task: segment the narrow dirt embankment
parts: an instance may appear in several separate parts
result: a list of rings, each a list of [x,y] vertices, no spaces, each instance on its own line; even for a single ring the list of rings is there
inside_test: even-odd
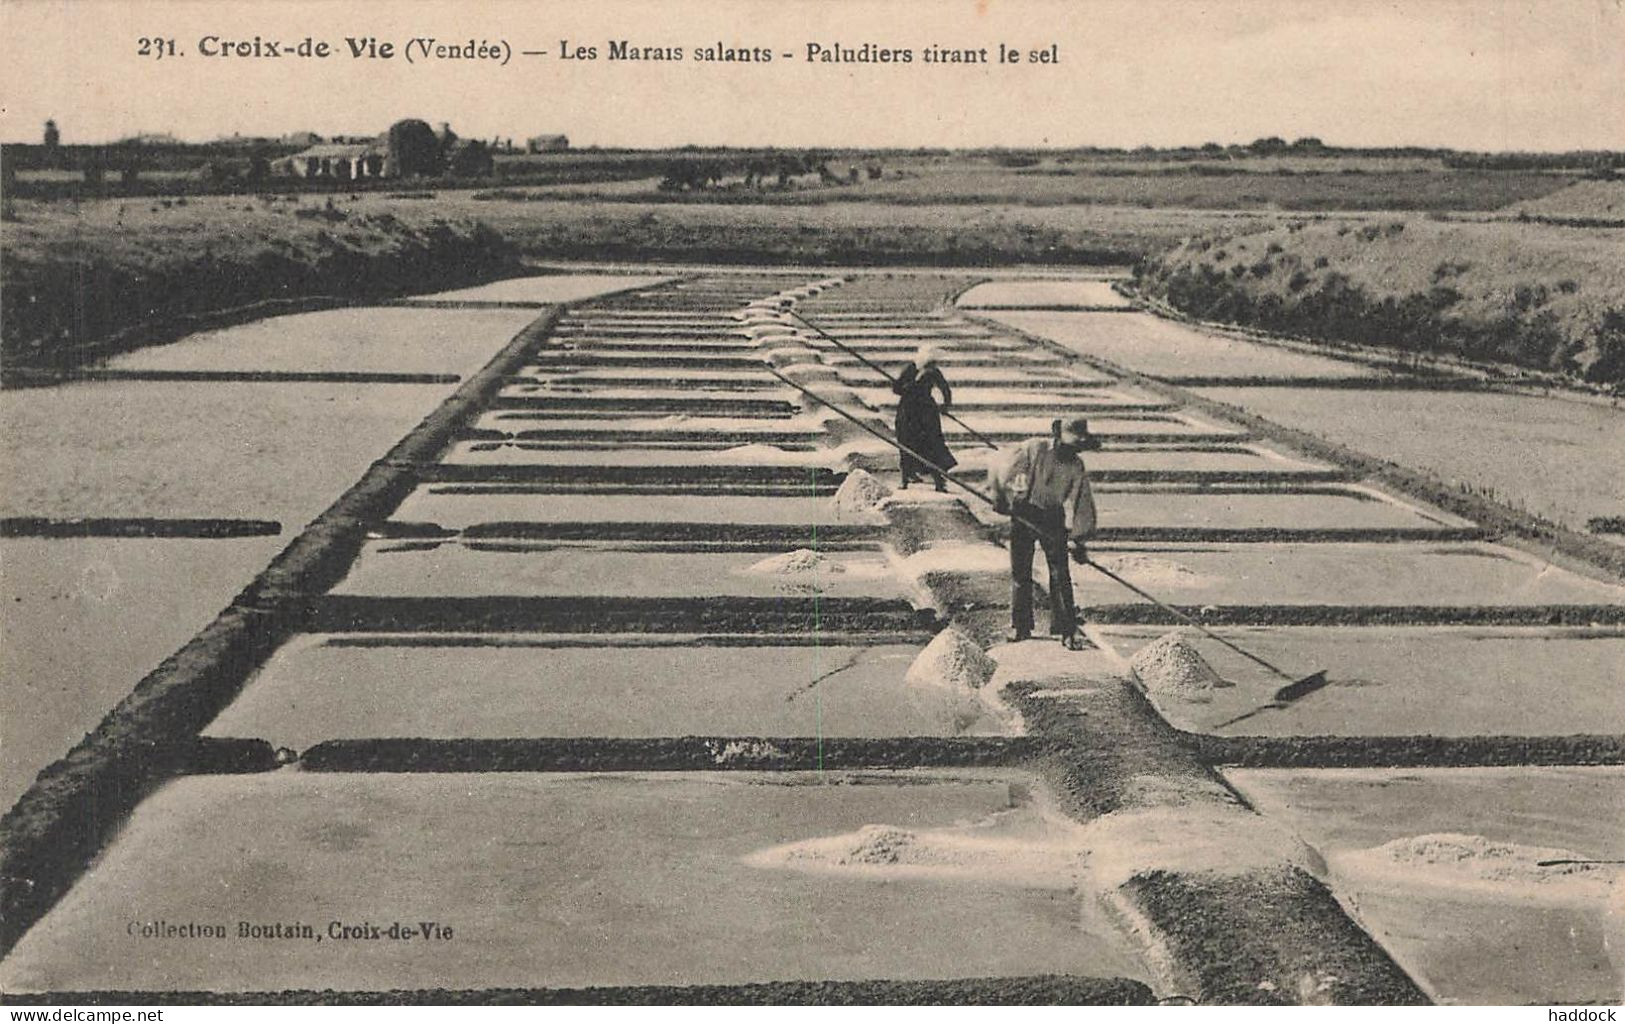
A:
[[[0,309],[0,360],[8,371],[71,368],[116,352],[168,340],[191,331],[324,303],[370,300],[487,281],[520,272],[517,250],[496,231],[478,220],[441,218],[428,206],[369,210],[307,198],[266,196],[19,205],[18,219],[5,224],[0,286],[7,299]]]
[[[1201,233],[1163,255],[1149,257],[1136,268],[1136,286],[1145,294],[1192,316],[1339,343],[1381,346],[1409,353],[1434,353],[1549,371],[1616,388],[1625,384],[1625,231],[1580,229],[1511,221],[1459,222],[1411,218],[1365,223],[1295,221],[1252,233]]]

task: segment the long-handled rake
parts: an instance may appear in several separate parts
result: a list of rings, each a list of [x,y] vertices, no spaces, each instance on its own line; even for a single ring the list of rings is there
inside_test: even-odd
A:
[[[1086,564],[1216,641],[1260,665],[1289,683],[1275,691],[1271,703],[1223,724],[1229,725],[1272,707],[1282,707],[1327,685],[1328,679],[1325,670],[1320,670],[1303,677],[1297,678],[1217,634],[1199,622],[1090,559],[1084,559]],[[833,411],[855,425],[900,452],[908,454],[939,473],[948,481],[996,509],[998,504],[991,496],[939,467],[895,438],[889,436],[769,365],[768,372],[799,392]],[[1012,513],[1011,518],[1021,523],[1038,535],[1043,535],[1044,530],[1031,522]]]
[[[792,311],[787,311],[789,315],[843,351],[855,357],[866,366],[883,376],[889,382],[895,384],[898,378],[881,366],[869,359],[856,349],[845,344],[800,315]],[[971,427],[947,410],[940,410],[944,416],[965,430],[990,449],[997,450],[998,445],[981,432]]]
[[[1215,726],[1221,728],[1231,725],[1273,708],[1282,708],[1295,701],[1326,686],[1329,681],[1325,670],[1319,670],[1302,677],[1296,677],[1218,634],[1197,620],[1166,603],[1091,559],[1087,559],[1086,564],[1215,641],[1289,682],[1274,692],[1269,703]]]

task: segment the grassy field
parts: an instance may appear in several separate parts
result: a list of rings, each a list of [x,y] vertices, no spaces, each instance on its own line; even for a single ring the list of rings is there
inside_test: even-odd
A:
[[[1513,220],[1458,222],[1415,218],[1375,218],[1366,223],[1286,222],[1246,234],[1225,232],[1203,234],[1145,262],[1137,273],[1139,287],[1192,315],[1335,341],[1444,353],[1584,376],[1596,384],[1625,384],[1625,230],[1591,229]]]
[[[1011,170],[992,167],[954,167],[922,172],[918,176],[863,183],[848,190],[853,200],[904,203],[997,203],[1041,206],[1096,205],[1227,210],[1340,211],[1397,210],[1489,210],[1564,188],[1572,179],[1550,175],[1489,172],[1337,172],[1328,170],[1278,173],[1232,169],[1213,165],[1188,165],[1165,171],[1101,173],[1098,168],[1043,168]]]
[[[474,199],[470,193],[444,193],[439,208],[458,217],[478,217],[530,255],[541,257],[873,265],[919,264],[968,265],[1027,263],[1122,265],[1175,244],[1193,231],[1241,223],[1252,229],[1270,223],[1266,216],[1250,212],[1236,214],[1171,208],[1151,210],[1110,207],[1033,208],[1001,204],[938,205],[865,202],[810,205],[763,203],[670,203],[633,201]]]
[[[1262,226],[1259,213],[1103,207],[939,206],[871,202],[797,205],[602,201],[577,196],[545,199],[477,199],[474,190],[446,190],[333,196],[219,196],[18,202],[0,244],[0,286],[8,297],[0,313],[7,368],[75,365],[117,332],[199,311],[226,309],[264,300],[323,296],[365,298],[455,287],[513,273],[518,257],[873,265],[1037,263],[1123,265],[1214,226]]]
[[[1625,179],[1619,180],[1592,180],[1578,182],[1568,187],[1533,200],[1518,203],[1514,208],[1517,214],[1534,217],[1573,218],[1587,218],[1613,222],[1625,228]]]
[[[116,340],[116,335],[189,314],[223,310],[271,300],[331,296],[347,299],[388,295],[484,280],[517,270],[516,250],[490,229],[473,221],[448,219],[430,204],[394,203],[364,211],[311,199],[280,201],[273,198],[207,197],[194,200],[111,200],[17,204],[16,218],[5,223],[0,285],[7,299],[0,309],[0,358],[7,369],[72,366]]]
[[[1225,293],[1294,296],[1295,273],[1342,272],[1381,301],[1388,284],[1367,277],[1424,273],[1451,259],[1455,240],[1443,239],[1418,255],[1411,240],[1441,228],[1422,221],[1398,242],[1371,219],[1398,210],[1494,218],[1521,205],[1552,204],[1589,185],[1568,172],[1453,170],[1436,156],[1206,154],[1178,159],[1123,153],[827,153],[840,184],[805,170],[764,188],[744,186],[747,153],[551,153],[517,160],[541,184],[401,182],[355,192],[19,200],[0,237],[0,284],[7,296],[0,327],[7,366],[72,365],[139,325],[269,300],[325,296],[353,299],[456,286],[513,272],[515,257],[868,265],[1127,264],[1145,260],[1148,286],[1214,261],[1183,241],[1258,237],[1263,245],[1324,244],[1325,250],[1280,257],[1281,271],[1226,284]],[[1485,252],[1447,285],[1462,293],[1459,308],[1482,321],[1495,280],[1547,288],[1534,312],[1556,316],[1563,338],[1535,364],[1588,366],[1595,346],[1571,340],[1617,294],[1616,264],[1593,252],[1608,241],[1603,235],[1558,239],[1529,228],[1484,228],[1521,233],[1466,238]],[[713,188],[663,189],[654,171],[680,160],[708,161],[730,169]],[[1439,282],[1394,282],[1399,298]]]
[[[584,182],[533,189],[495,182],[485,192],[504,198],[556,198],[566,195],[599,200],[685,204],[813,205],[867,203],[903,205],[1106,206],[1224,210],[1341,211],[1399,210],[1486,211],[1545,196],[1573,184],[1573,175],[1538,172],[1455,171],[1421,161],[1260,159],[1225,162],[1075,161],[1065,158],[1046,159],[1031,166],[1003,166],[998,158],[955,156],[868,160],[858,157],[827,162],[842,175],[851,167],[861,171],[858,182],[823,182],[815,175],[796,175],[785,187],[747,188],[741,171],[724,175],[719,186],[702,190],[662,191],[657,176]],[[876,180],[866,176],[871,165],[883,172]]]

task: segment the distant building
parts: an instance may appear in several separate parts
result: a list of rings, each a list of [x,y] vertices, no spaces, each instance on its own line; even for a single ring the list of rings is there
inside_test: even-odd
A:
[[[492,174],[494,165],[490,147],[482,141],[460,138],[443,122],[437,132],[420,119],[404,119],[393,124],[382,136],[337,136],[270,163],[270,173],[276,176],[347,181],[381,178],[434,177],[446,172],[461,177],[478,177]]]
[[[386,176],[386,149],[375,142],[361,144],[344,144],[326,143],[317,145],[272,163],[271,170],[274,175],[312,179],[357,180]]]
[[[319,144],[325,141],[322,136],[310,131],[300,131],[283,135],[280,141],[285,144],[310,147]],[[331,141],[342,141],[336,138]]]
[[[527,140],[527,151],[533,153],[554,152],[568,150],[570,141],[566,135],[540,135],[532,137]]]
[[[60,132],[57,124],[53,119],[49,119],[44,123],[43,143],[47,150],[54,150],[60,145]]]
[[[181,144],[181,140],[169,133],[142,133],[119,140],[117,144],[126,145],[151,146],[172,146]]]

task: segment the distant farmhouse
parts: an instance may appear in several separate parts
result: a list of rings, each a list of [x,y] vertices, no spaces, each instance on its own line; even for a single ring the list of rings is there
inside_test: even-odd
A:
[[[394,123],[383,135],[376,137],[336,136],[327,142],[318,141],[299,152],[275,161],[271,168],[273,175],[311,179],[354,180],[435,176],[446,173],[461,177],[483,177],[493,173],[494,161],[489,147],[481,141],[462,139],[443,121],[437,131],[419,119],[407,119]]]
[[[569,147],[569,138],[565,135],[539,135],[527,139],[527,152],[535,153],[566,151]]]
[[[352,180],[383,177],[386,159],[386,149],[374,143],[360,144],[322,143],[272,163],[272,174],[288,177]]]

